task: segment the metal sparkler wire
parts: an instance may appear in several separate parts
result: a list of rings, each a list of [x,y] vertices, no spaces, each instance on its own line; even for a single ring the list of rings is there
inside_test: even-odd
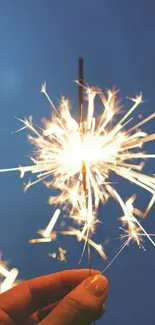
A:
[[[83,58],[79,58],[79,126],[81,137],[81,142],[83,142],[83,138],[85,133],[84,116],[83,107],[83,88],[84,84],[83,65]],[[89,236],[90,228],[88,220],[88,209],[86,209],[86,215],[87,233],[87,242],[86,240],[87,250],[88,262],[89,274],[91,277],[92,272],[91,257],[91,250],[89,240]],[[85,202],[87,202],[87,172],[86,165],[85,161],[82,161],[81,171],[82,175],[82,181],[84,194],[85,198]],[[93,325],[95,325],[96,324],[94,320]]]
[[[81,141],[83,142],[83,138],[85,133],[84,116],[83,107],[83,87],[84,83],[83,68],[83,58],[79,58],[79,125],[81,137]],[[82,161],[81,171],[82,173],[82,181],[84,194],[85,198],[85,203],[87,200],[87,174],[85,161]],[[89,231],[88,216],[86,216],[86,222],[88,227],[87,236],[87,240],[88,258],[89,272],[91,277],[91,253],[89,241]]]

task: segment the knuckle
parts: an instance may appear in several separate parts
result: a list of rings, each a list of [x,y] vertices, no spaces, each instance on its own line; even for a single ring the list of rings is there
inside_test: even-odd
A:
[[[81,313],[80,314],[85,310],[84,306],[82,306],[80,302],[75,299],[68,297],[66,297],[63,301],[62,299],[61,306],[61,307],[67,311],[70,310],[74,311],[77,314]]]

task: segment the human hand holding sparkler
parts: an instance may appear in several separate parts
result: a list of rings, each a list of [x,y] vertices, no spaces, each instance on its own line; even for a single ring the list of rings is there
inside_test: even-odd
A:
[[[35,324],[42,325],[59,325],[63,323],[63,325],[89,324],[94,320],[99,318],[105,313],[105,307],[103,304],[108,292],[108,284],[107,279],[98,272],[99,271],[92,270],[92,277],[88,277],[90,272],[86,270],[73,270],[56,273],[26,281],[0,295],[0,324],[7,325],[37,325]]]

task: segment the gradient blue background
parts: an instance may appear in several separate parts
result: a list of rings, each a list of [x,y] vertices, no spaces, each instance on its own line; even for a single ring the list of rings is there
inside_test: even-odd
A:
[[[114,83],[121,91],[121,96],[133,96],[141,90],[147,102],[140,107],[135,115],[141,111],[144,116],[154,111],[155,91],[155,2],[151,0],[83,0],[75,1],[71,0],[61,1],[43,0],[24,1],[0,0],[0,7],[0,163],[0,168],[12,167],[29,163],[27,155],[31,152],[31,148],[26,138],[27,132],[12,135],[11,132],[20,127],[20,123],[14,119],[14,115],[22,118],[31,114],[38,125],[42,116],[50,117],[50,107],[40,92],[40,84],[47,80],[48,90],[56,104],[62,93],[70,98],[73,104],[73,112],[76,117],[78,105],[77,86],[73,82],[77,77],[77,61],[79,56],[83,56],[85,61],[85,79],[91,85],[98,85],[102,87],[111,87]],[[20,278],[25,279],[67,268],[76,268],[82,246],[76,243],[74,238],[62,238],[60,243],[36,245],[28,245],[28,239],[35,236],[37,229],[45,227],[52,213],[52,208],[46,203],[50,192],[41,184],[32,188],[24,195],[23,190],[23,183],[20,179],[18,173],[0,174],[0,249],[3,253],[3,259],[10,259],[10,266],[19,268]],[[155,321],[155,249],[147,240],[145,246],[147,251],[140,250],[134,245],[126,248],[107,273],[110,285],[109,296],[107,302],[107,312],[105,316],[98,324],[112,325],[119,324],[153,325]],[[101,209],[100,213],[105,224],[99,230],[96,240],[103,243],[108,236],[112,238],[118,235],[118,218],[121,214],[121,210],[114,201],[110,200],[107,206]],[[137,205],[144,209],[148,201],[148,194],[138,189],[133,185],[128,186],[126,182],[120,181],[120,192],[124,199],[128,198],[131,193],[137,191],[138,195]],[[58,245],[68,249],[68,262],[64,265],[50,258],[47,253],[53,252]],[[155,232],[155,208],[153,208],[144,224],[147,232]],[[113,257],[121,242],[113,240],[105,248],[109,258]],[[106,266],[96,252],[92,251],[92,266],[101,270]],[[154,132],[154,120],[144,127],[149,132]],[[155,169],[153,160],[146,169],[149,174]],[[148,147],[149,151],[154,151],[154,144],[150,143]],[[81,266],[87,266],[87,260],[86,255]]]

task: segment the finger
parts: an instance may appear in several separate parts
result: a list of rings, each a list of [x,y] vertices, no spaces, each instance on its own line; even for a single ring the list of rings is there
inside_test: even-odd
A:
[[[39,310],[33,314],[29,317],[28,318],[24,324],[22,325],[34,325],[38,324],[38,322],[45,318],[49,313],[53,311],[53,309],[57,306],[59,302],[55,302],[57,303],[54,303]]]
[[[34,325],[38,324],[38,322],[45,318],[49,313],[53,311],[53,309],[57,306],[59,302],[55,302],[57,303],[54,303],[39,310],[30,316],[27,320],[23,325]]]
[[[30,280],[24,282],[4,293],[0,295],[0,309],[4,312],[16,323],[20,323],[28,318],[32,314],[36,311],[46,306],[63,298],[65,295],[82,281],[89,276],[89,270],[86,269],[82,270],[74,270],[64,271],[57,273],[37,278]],[[100,272],[92,270],[94,275]]]
[[[96,313],[94,317],[91,321],[90,323],[90,319],[87,323],[82,324],[85,325],[96,324],[95,321],[99,320],[104,314],[106,311],[106,309],[105,304],[103,304],[99,311],[98,310],[97,315]],[[38,325],[40,325],[39,323]]]
[[[42,321],[38,325],[62,325],[62,319],[63,321],[63,325],[71,325],[88,324],[99,317],[104,313],[105,309],[103,306],[103,303],[106,298],[108,291],[108,281],[104,276],[100,275],[96,275],[87,279],[83,282],[67,295],[63,298],[56,308]]]
[[[106,311],[106,307],[105,304],[103,304],[100,309],[94,320],[98,320],[99,319],[104,315]]]
[[[28,318],[28,320],[22,325],[35,325],[39,323],[39,321],[43,320],[48,314],[54,310],[60,302],[61,301],[57,302],[46,307],[45,307],[32,315]],[[106,312],[106,308],[104,303],[101,307],[100,311],[99,311],[97,316],[95,320],[97,320]]]
[[[57,303],[54,303],[41,309],[37,312],[38,317],[38,321],[41,321],[43,319],[51,312],[56,308],[59,303],[60,302],[55,302]]]
[[[87,324],[85,321],[84,325],[95,324],[97,323],[93,323],[98,320],[103,316],[106,311],[106,308],[104,303],[99,310],[100,311],[96,311],[98,312],[94,314],[94,318],[93,316],[91,321],[89,320],[88,319]],[[39,323],[38,325],[40,325]]]
[[[37,325],[38,323],[38,318],[36,313],[35,313],[29,317],[26,322],[22,323],[22,325]]]

